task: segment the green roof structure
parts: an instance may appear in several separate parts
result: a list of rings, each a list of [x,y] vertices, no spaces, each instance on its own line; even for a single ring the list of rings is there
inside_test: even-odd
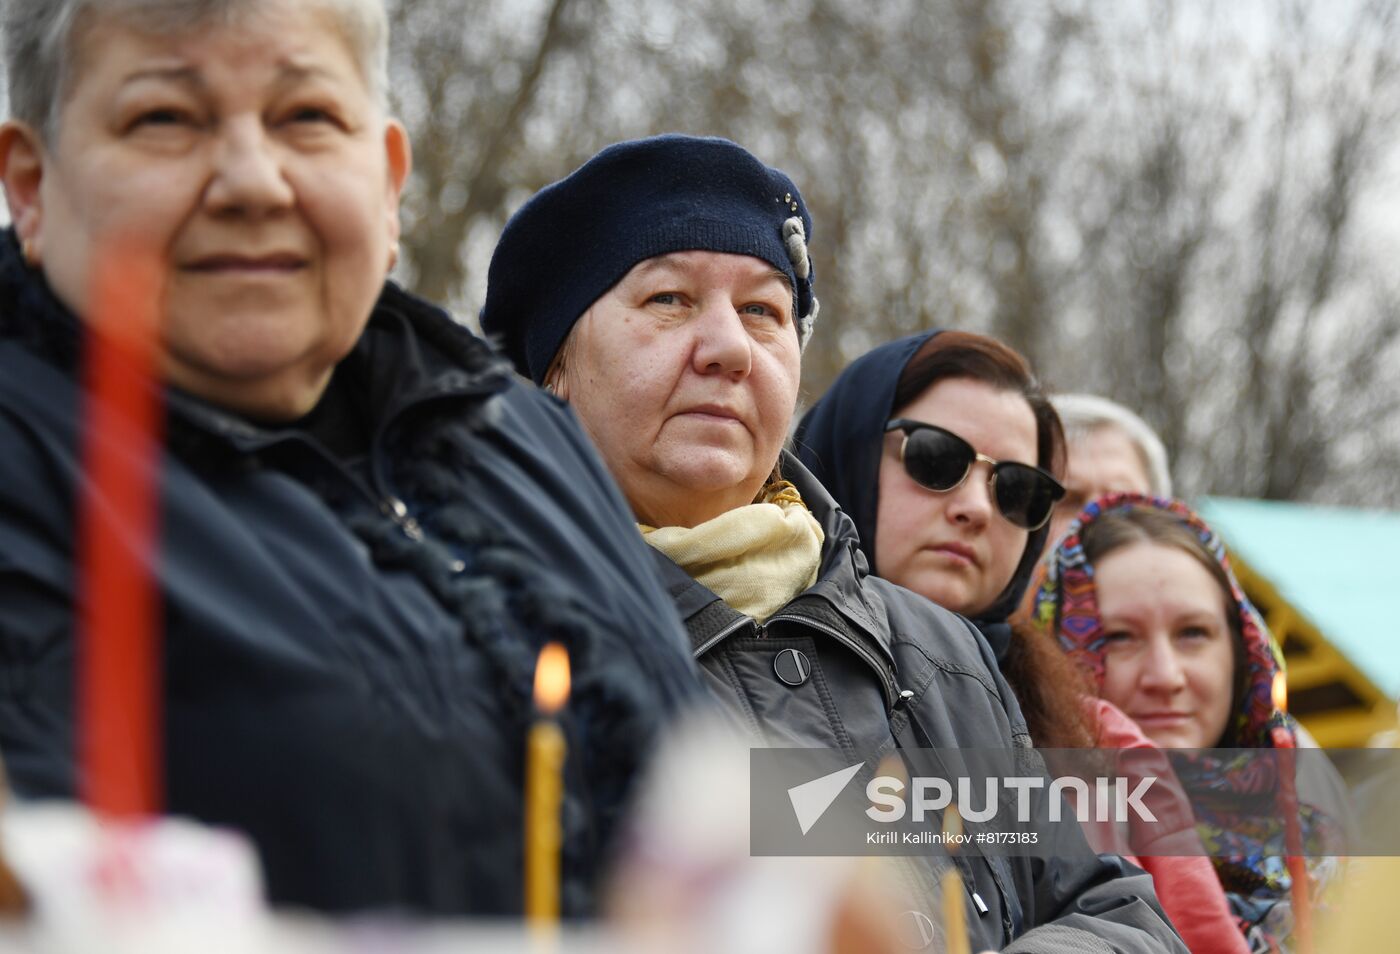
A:
[[[1198,511],[1223,537],[1244,588],[1283,645],[1288,664],[1290,708],[1325,746],[1363,746],[1371,734],[1395,726],[1395,701],[1400,695],[1400,617],[1395,610],[1400,594],[1400,513],[1269,501],[1209,497],[1196,502]]]

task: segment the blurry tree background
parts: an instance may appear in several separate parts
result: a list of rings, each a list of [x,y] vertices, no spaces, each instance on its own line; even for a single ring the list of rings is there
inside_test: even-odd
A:
[[[614,0],[393,0],[395,102],[414,135],[417,170],[407,209],[404,279],[471,315],[482,302],[488,256],[507,216],[534,191],[617,139],[669,130],[729,136],[794,176],[812,207],[821,322],[804,362],[804,398],[815,399],[844,364],[875,343],[922,328],[955,327],[998,334],[1031,357],[1050,388],[1103,392],[1139,410],[1166,438],[1182,491],[1400,507],[1400,273],[1381,216],[1400,216],[1394,177],[1400,128],[1400,27],[1395,3],[1274,0],[1110,3],[1069,0],[784,0],[634,4]]]
[[[1391,0],[834,0],[689,0],[650,4],[603,0],[387,0],[394,31],[391,67],[394,106],[409,126],[415,149],[400,278],[471,317],[483,300],[488,258],[505,220],[531,193],[618,139],[670,130],[730,137],[795,178],[812,208],[821,321],[804,360],[804,400],[814,400],[847,361],[888,338],[933,326],[992,332],[1025,352],[1052,390],[1102,392],[1140,411],[1167,440],[1181,491],[1400,508],[1400,267],[1400,7]]]

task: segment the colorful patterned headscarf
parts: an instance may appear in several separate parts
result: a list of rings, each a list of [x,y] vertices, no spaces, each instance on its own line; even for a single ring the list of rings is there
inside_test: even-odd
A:
[[[1283,667],[1282,651],[1235,578],[1219,536],[1195,513],[1180,501],[1121,493],[1103,498],[1087,505],[1046,560],[1046,573],[1035,597],[1033,626],[1053,636],[1101,692],[1104,679],[1106,648],[1094,580],[1095,568],[1087,559],[1082,544],[1083,531],[1104,515],[1144,508],[1168,513],[1190,528],[1223,569],[1243,639],[1241,691],[1225,735],[1237,749],[1273,748],[1281,735],[1296,744],[1298,728],[1295,720],[1273,706],[1273,684]],[[1241,798],[1274,805],[1279,789],[1275,763],[1261,763],[1246,752],[1194,755],[1191,774],[1208,783],[1208,794],[1193,796],[1198,831],[1247,934],[1266,917],[1271,902],[1286,897],[1291,883],[1283,857],[1279,857],[1277,831],[1243,829],[1235,809]],[[1315,806],[1304,804],[1300,810],[1304,838],[1312,850],[1341,841],[1341,825]],[[1313,858],[1308,864],[1315,883],[1330,868],[1329,859]]]
[[[1243,692],[1227,733],[1237,748],[1273,748],[1274,729],[1283,727],[1296,742],[1295,724],[1274,707],[1272,694],[1275,677],[1284,669],[1281,650],[1235,578],[1220,538],[1199,516],[1179,501],[1120,492],[1089,504],[1069,527],[1066,535],[1047,559],[1047,570],[1036,596],[1033,620],[1037,628],[1056,635],[1061,646],[1092,679],[1096,690],[1101,691],[1104,677],[1105,641],[1093,579],[1095,570],[1088,562],[1081,543],[1083,530],[1104,514],[1137,509],[1156,509],[1176,517],[1198,536],[1203,546],[1221,566],[1229,583],[1232,603],[1238,615],[1243,639]]]

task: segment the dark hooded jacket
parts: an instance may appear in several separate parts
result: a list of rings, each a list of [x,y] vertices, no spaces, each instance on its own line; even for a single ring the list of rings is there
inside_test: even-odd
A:
[[[895,412],[894,401],[899,380],[907,365],[938,332],[933,331],[905,337],[875,348],[845,368],[822,398],[805,414],[796,431],[793,444],[797,455],[854,521],[871,573],[880,573],[875,559],[880,465],[885,425]],[[1028,588],[1047,541],[1049,524],[1029,534],[1025,550],[1009,583],[989,608],[973,621],[992,646],[999,664],[1005,664],[1013,636],[1007,620],[1015,612]]]
[[[733,609],[658,550],[654,555],[688,630],[695,655],[712,690],[742,724],[773,747],[838,749],[856,760],[877,759],[898,749],[1006,748],[1030,745],[1023,718],[984,641],[965,620],[898,586],[870,575],[852,521],[802,466],[786,455],[781,469],[821,525],[825,536],[817,582],[761,624]],[[1049,952],[1185,950],[1160,911],[1149,877],[1115,858],[1099,858],[1089,849],[1077,824],[1048,826],[1054,858],[959,857],[966,880],[972,949]],[[916,896],[934,901],[938,860],[929,855],[912,865]],[[783,667],[785,652],[801,652],[801,665]]]
[[[272,901],[337,911],[392,907],[443,914],[509,914],[521,910],[522,760],[535,655],[547,639],[565,643],[574,669],[574,692],[562,718],[570,746],[564,812],[564,911],[581,915],[593,910],[595,877],[628,788],[660,725],[699,689],[678,622],[622,499],[572,417],[557,401],[519,381],[489,348],[441,311],[391,285],[386,286],[365,331],[311,416],[286,426],[259,426],[181,393],[168,393],[167,445],[158,452],[160,533],[153,556],[133,550],[158,588],[164,625],[160,660],[164,797],[167,811],[246,831],[259,849]],[[75,499],[88,487],[80,456],[82,327],[22,260],[11,233],[0,238],[0,746],[14,790],[24,798],[71,798],[79,786],[75,754]],[[116,430],[96,437],[122,443]]]

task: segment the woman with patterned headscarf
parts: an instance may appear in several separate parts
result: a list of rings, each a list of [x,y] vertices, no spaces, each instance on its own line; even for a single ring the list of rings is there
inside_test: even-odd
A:
[[[1155,744],[1170,749],[1262,750],[1295,745],[1299,726],[1275,705],[1273,687],[1283,667],[1280,650],[1236,581],[1218,535],[1182,502],[1117,493],[1087,506],[1049,557],[1047,573],[1036,599],[1035,624],[1056,635],[1060,645],[1088,676],[1099,695],[1131,716]],[[1281,794],[1296,789],[1312,887],[1319,887],[1332,866],[1320,856],[1340,845],[1343,796],[1340,781],[1321,758],[1309,762],[1291,787],[1278,774],[1287,761],[1262,760],[1249,751],[1194,753],[1178,762],[1178,771],[1189,777],[1199,831],[1239,925],[1254,950],[1280,950],[1293,925],[1288,903],[1291,882],[1276,830],[1243,821],[1240,805],[1264,803],[1275,817],[1293,813]]]

